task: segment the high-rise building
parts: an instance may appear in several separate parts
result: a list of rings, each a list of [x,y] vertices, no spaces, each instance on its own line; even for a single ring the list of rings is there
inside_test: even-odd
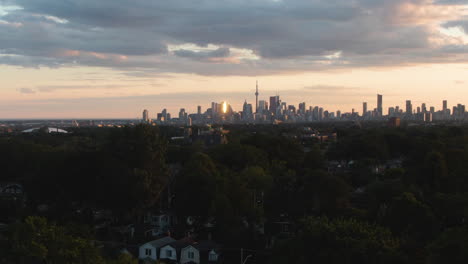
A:
[[[142,116],[142,120],[143,122],[147,122],[148,124],[149,120],[149,111],[145,109],[144,110]]]
[[[431,106],[430,108],[430,112],[433,113],[435,113],[435,107]]]
[[[211,103],[212,114],[213,116],[217,116],[219,113],[218,109],[219,111],[218,103],[214,102]]]
[[[253,120],[253,112],[252,105],[247,103],[247,101],[245,101],[243,106],[242,119],[245,121],[249,121]]]
[[[259,103],[257,113],[263,113],[266,109],[267,111],[267,102],[265,100],[261,100],[257,103]]]
[[[383,114],[383,96],[379,94],[377,96],[377,111],[379,116],[382,116]]]
[[[270,107],[269,111],[274,114],[276,114],[277,109],[280,105],[280,101],[279,96],[271,96],[270,98],[270,102],[269,107]]]
[[[443,100],[443,105],[442,110],[444,113],[447,112],[447,108],[448,110],[447,105],[447,100]]]
[[[181,108],[179,112],[179,119],[180,121],[184,121],[185,119],[186,113],[184,108]]]
[[[365,117],[367,113],[367,102],[363,102],[363,107],[362,116]]]
[[[408,115],[412,115],[413,110],[412,109],[412,105],[411,100],[407,100],[406,103],[406,114]]]
[[[162,115],[162,119],[164,119],[164,121],[168,121],[169,118],[170,120],[170,114],[168,118],[168,115],[167,110],[165,109],[163,109],[161,115]]]
[[[197,106],[197,114],[200,115],[202,114],[201,106]]]
[[[428,112],[427,111],[426,104],[424,103],[422,103],[421,107],[421,111],[424,113]]]
[[[300,114],[304,115],[306,112],[306,103],[304,102],[302,103],[300,103],[299,106],[299,112],[298,110],[299,114]]]

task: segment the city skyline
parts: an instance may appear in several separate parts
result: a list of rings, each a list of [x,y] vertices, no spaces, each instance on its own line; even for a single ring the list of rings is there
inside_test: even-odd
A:
[[[307,102],[302,102],[297,105],[289,103],[281,99],[279,94],[267,96],[268,99],[259,99],[260,92],[259,91],[258,81],[255,82],[255,98],[254,103],[249,103],[245,98],[242,108],[238,110],[234,109],[230,103],[226,101],[216,102],[211,102],[211,107],[204,108],[198,104],[196,113],[191,113],[184,107],[179,109],[178,113],[172,113],[165,108],[160,112],[151,116],[148,110],[144,109],[142,115],[141,122],[147,123],[192,125],[193,123],[198,124],[227,123],[266,123],[291,122],[346,121],[358,120],[367,121],[373,120],[380,121],[395,117],[410,121],[422,121],[426,122],[455,120],[465,122],[468,117],[465,105],[460,103],[455,103],[452,108],[446,100],[442,100],[440,108],[422,103],[420,107],[411,100],[405,100],[405,107],[398,105],[388,105],[386,113],[384,110],[384,95],[380,94],[376,94],[376,107],[372,109],[368,102],[362,102],[362,112],[356,111],[354,107],[349,111],[343,111],[339,110],[333,111],[325,108],[320,105],[308,105]]]

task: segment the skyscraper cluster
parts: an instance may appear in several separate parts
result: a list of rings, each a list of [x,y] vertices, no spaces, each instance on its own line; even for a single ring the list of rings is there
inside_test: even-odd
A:
[[[197,106],[197,112],[192,114],[187,113],[184,107],[180,109],[178,116],[173,119],[165,108],[160,114],[159,112],[154,120],[150,120],[148,109],[143,111],[142,121],[148,123],[171,124],[189,125],[196,124],[229,123],[275,123],[288,122],[292,123],[299,122],[342,121],[361,120],[386,120],[390,118],[400,118],[404,120],[432,122],[438,120],[452,120],[461,121],[468,120],[468,116],[464,105],[458,104],[449,110],[446,99],[442,103],[442,109],[437,112],[433,106],[427,107],[425,103],[415,108],[410,100],[406,100],[406,105],[404,109],[397,106],[393,106],[389,107],[386,116],[383,110],[383,95],[377,94],[376,108],[369,110],[367,102],[363,102],[361,115],[353,108],[351,112],[344,113],[339,110],[335,112],[331,112],[319,106],[307,106],[305,102],[298,103],[298,107],[282,101],[279,95],[270,96],[268,100],[259,99],[259,90],[257,81],[255,92],[255,108],[245,100],[241,111],[235,112],[228,102],[212,102],[210,107],[204,113],[201,106]]]

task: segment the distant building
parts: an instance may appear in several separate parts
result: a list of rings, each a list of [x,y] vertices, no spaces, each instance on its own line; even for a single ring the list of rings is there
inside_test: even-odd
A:
[[[407,100],[406,103],[406,115],[410,115],[408,116],[412,115],[413,110],[412,109],[412,105],[411,100]]]
[[[142,116],[142,121],[148,123],[149,123],[149,111],[145,109],[144,110]]]
[[[363,102],[363,107],[362,116],[365,117],[367,113],[367,102]]]
[[[379,117],[383,116],[383,96],[379,94],[377,96],[377,111]]]
[[[391,117],[388,122],[388,125],[391,127],[400,127],[401,123],[401,119],[398,117]]]

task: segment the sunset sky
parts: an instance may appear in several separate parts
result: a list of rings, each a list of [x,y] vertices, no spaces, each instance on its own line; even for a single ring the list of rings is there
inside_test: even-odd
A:
[[[254,104],[255,81],[259,81],[260,99],[267,100],[270,95],[280,94],[282,100],[295,105],[303,101],[312,106],[319,105],[331,111],[361,111],[362,102],[367,101],[370,109],[376,108],[376,93],[384,94],[384,114],[390,105],[404,107],[406,99],[412,99],[414,107],[424,102],[440,110],[443,99],[448,99],[450,105],[468,103],[468,0],[98,0],[0,0],[0,119],[21,118],[139,118],[143,109],[148,109],[152,118],[165,107],[174,115],[182,107],[193,113],[200,104],[205,111],[212,101],[229,101],[235,110],[240,110],[244,100]]]

